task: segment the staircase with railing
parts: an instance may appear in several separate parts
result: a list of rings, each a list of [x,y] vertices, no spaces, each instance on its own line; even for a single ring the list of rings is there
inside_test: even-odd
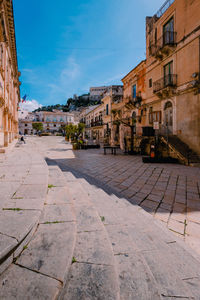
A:
[[[181,162],[187,165],[193,164],[197,163],[198,165],[200,162],[200,155],[199,155],[194,151],[176,135],[173,135],[172,133],[167,126],[162,125],[158,133],[159,136],[161,141],[166,145],[166,149],[169,155],[173,154],[173,156],[175,155]]]

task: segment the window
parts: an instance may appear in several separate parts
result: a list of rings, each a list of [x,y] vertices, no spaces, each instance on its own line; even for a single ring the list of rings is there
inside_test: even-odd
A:
[[[106,104],[106,115],[110,114],[109,113],[109,106],[110,105]]]
[[[136,85],[133,85],[132,90],[132,94],[133,98],[136,98]]]
[[[54,127],[56,127],[56,124],[54,124]]]
[[[173,61],[170,62],[163,67],[164,75],[164,85],[165,87],[171,85],[173,82]]]
[[[149,81],[149,88],[153,87],[152,86],[152,78],[150,78]]]
[[[27,124],[25,124],[25,127],[27,127]]]
[[[157,27],[155,30],[155,45],[157,45]]]
[[[173,16],[163,27],[163,45],[173,44],[174,42],[174,21]]]
[[[157,111],[153,112],[149,112],[149,124],[154,124],[152,123],[157,122],[161,123],[161,111]]]

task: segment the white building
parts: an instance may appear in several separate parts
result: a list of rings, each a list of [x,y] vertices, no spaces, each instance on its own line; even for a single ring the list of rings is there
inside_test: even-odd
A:
[[[54,133],[59,132],[59,131],[63,125],[64,126],[70,124],[78,124],[78,118],[74,113],[64,112],[56,110],[52,112],[42,111],[34,113],[28,113],[28,114],[25,118],[20,120],[19,123],[19,132],[22,134],[33,134],[35,133],[32,126],[33,123],[42,123],[43,125],[43,131],[49,133]]]
[[[121,85],[110,85],[112,86],[108,86],[92,87],[90,89],[90,99],[93,100],[101,100],[106,94],[111,92],[112,91],[113,93],[121,95],[123,91],[123,86]]]

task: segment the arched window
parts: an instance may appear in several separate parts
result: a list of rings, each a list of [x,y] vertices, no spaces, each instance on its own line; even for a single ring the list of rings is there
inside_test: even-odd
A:
[[[168,108],[172,107],[172,104],[169,100],[165,105],[164,110],[166,110]]]

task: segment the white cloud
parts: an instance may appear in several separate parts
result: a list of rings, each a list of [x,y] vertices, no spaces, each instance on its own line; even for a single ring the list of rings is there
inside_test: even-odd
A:
[[[66,80],[74,80],[78,78],[80,74],[80,66],[78,65],[73,57],[70,57],[67,62],[67,64],[63,70],[62,70],[60,75],[61,83],[66,83]]]
[[[27,100],[27,101],[22,103],[21,101],[20,106],[20,108],[27,111],[31,112],[39,108],[40,107],[42,107],[41,103],[40,105],[36,100]]]
[[[70,56],[72,57],[67,58],[62,65],[62,68],[60,68],[57,78],[54,82],[51,82],[47,85],[50,89],[49,101],[52,102],[51,99],[52,100],[57,103],[60,101],[57,99],[58,95],[65,98],[68,96],[66,95],[73,92],[73,91],[72,87],[77,80],[81,75],[81,71],[80,66],[76,61],[74,57]]]

